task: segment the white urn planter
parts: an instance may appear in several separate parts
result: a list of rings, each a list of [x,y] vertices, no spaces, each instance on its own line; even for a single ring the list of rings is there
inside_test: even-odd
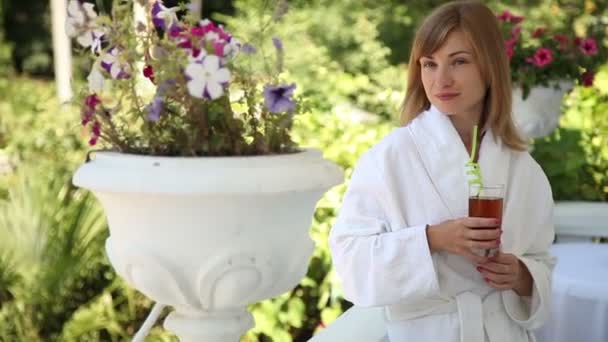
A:
[[[182,342],[204,341],[215,342],[237,341],[242,334],[253,326],[253,316],[245,310],[248,304],[276,296],[295,287],[305,274],[314,245],[308,234],[317,201],[327,190],[343,181],[343,173],[339,167],[323,158],[319,150],[308,149],[298,153],[272,156],[188,158],[127,155],[110,152],[96,152],[95,158],[80,167],[72,179],[74,184],[92,191],[105,209],[110,232],[106,245],[107,254],[115,270],[129,284],[158,303],[175,308],[165,320],[164,326],[175,333]]]
[[[535,138],[545,136],[551,133],[558,125],[561,112],[560,108],[562,99],[565,93],[571,90],[573,86],[573,82],[569,81],[560,81],[559,88],[551,87],[533,87],[525,100],[522,99],[522,92],[521,87],[514,87],[512,92],[514,121],[521,134],[528,138]]]

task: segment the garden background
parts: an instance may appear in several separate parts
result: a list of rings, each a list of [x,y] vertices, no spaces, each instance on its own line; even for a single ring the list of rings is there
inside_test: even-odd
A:
[[[115,275],[104,253],[104,241],[108,234],[100,208],[94,198],[71,185],[70,178],[88,151],[86,134],[81,133],[78,104],[59,104],[55,96],[49,1],[31,0],[0,0],[0,341],[128,341],[148,314],[151,303]],[[408,54],[415,27],[431,9],[444,1],[346,0],[289,0],[290,11],[274,32],[284,40],[287,65],[308,100],[309,112],[297,118],[294,136],[301,145],[321,148],[326,156],[345,169],[347,180],[359,156],[394,127],[405,84]],[[556,200],[608,201],[608,66],[604,65],[592,88],[577,88],[564,98],[560,126],[553,134],[533,141],[533,155],[549,176]],[[333,320],[351,305],[342,298],[339,282],[331,267],[327,236],[338,209],[344,188],[344,184],[333,189],[320,201],[312,224],[311,235],[317,244],[307,275],[293,291],[251,306],[257,326],[243,337],[242,341],[305,341]],[[608,0],[485,1],[497,12],[507,9],[526,17],[524,24],[577,30],[582,35],[588,25],[608,25]],[[226,24],[235,35],[255,29],[264,0],[208,1],[204,2],[204,15]],[[157,324],[148,341],[177,341]],[[74,64],[75,83],[82,82],[88,62],[75,58]],[[95,3],[107,12],[112,1],[104,0]]]

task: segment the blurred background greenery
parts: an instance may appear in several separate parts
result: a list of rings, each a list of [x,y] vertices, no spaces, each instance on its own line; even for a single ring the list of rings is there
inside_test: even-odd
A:
[[[104,241],[108,234],[101,212],[93,198],[70,185],[70,176],[84,159],[88,147],[80,132],[78,106],[57,103],[53,81],[49,2],[36,0],[0,0],[0,341],[120,341],[130,339],[145,317],[152,303],[116,277],[104,253]],[[299,90],[308,96],[309,113],[298,118],[293,136],[301,145],[317,147],[344,168],[348,179],[353,166],[361,154],[396,126],[396,116],[403,94],[409,49],[415,28],[426,13],[445,1],[349,0],[292,0],[289,12],[273,33],[283,38],[288,66],[297,80]],[[593,88],[576,88],[564,99],[561,125],[552,135],[533,141],[533,154],[550,178],[556,200],[608,201],[608,67],[604,66]],[[277,298],[252,305],[257,326],[243,337],[242,341],[305,341],[333,320],[351,305],[343,300],[339,285],[331,266],[327,237],[345,188],[343,184],[329,192],[320,202],[314,217],[311,234],[317,244],[307,275],[295,289]],[[605,29],[608,22],[608,0],[557,0],[519,1],[486,1],[496,12],[507,8],[526,16],[525,24],[576,29],[581,34],[590,29]],[[204,16],[224,22],[237,36],[251,34],[264,0],[204,1]],[[176,341],[175,337],[156,325],[148,341]],[[99,7],[109,10],[111,0],[96,1]],[[83,62],[76,59],[74,63],[77,77]]]

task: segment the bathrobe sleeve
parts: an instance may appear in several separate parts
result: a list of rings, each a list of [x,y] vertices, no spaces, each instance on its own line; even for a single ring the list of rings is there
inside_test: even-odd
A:
[[[513,291],[503,291],[502,295],[508,315],[525,329],[532,330],[539,328],[550,317],[550,310],[552,287],[551,281],[553,269],[556,261],[554,257],[549,254],[549,249],[554,239],[553,209],[554,205],[550,185],[544,173],[538,164],[534,163],[534,171],[530,180],[528,209],[525,213],[529,226],[523,228],[535,232],[530,238],[530,247],[519,257],[531,273],[533,280],[533,288],[531,297],[520,297]]]
[[[342,281],[345,298],[359,306],[379,306],[395,304],[405,299],[412,300],[425,297],[436,297],[439,293],[439,287],[436,273],[426,236],[426,225],[407,227],[392,227],[388,221],[389,211],[396,209],[391,201],[392,191],[404,191],[404,189],[388,189],[380,171],[381,165],[369,151],[360,160],[353,172],[350,183],[344,197],[338,218],[330,233],[329,243],[335,269]]]

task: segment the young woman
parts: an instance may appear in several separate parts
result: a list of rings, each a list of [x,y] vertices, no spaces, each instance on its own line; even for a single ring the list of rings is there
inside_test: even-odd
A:
[[[396,129],[362,156],[354,171],[337,220],[330,234],[330,245],[335,268],[342,279],[345,297],[359,306],[384,306],[389,341],[496,342],[535,341],[531,330],[540,327],[548,317],[554,259],[547,253],[555,235],[552,220],[553,201],[550,186],[542,170],[526,151],[524,141],[518,136],[511,117],[511,88],[508,62],[497,20],[491,10],[480,2],[451,2],[438,8],[423,22],[416,35],[409,63],[407,91],[402,110],[403,127]],[[470,157],[474,124],[481,128],[481,143],[476,153],[484,184],[504,184],[503,222],[490,218],[467,218],[469,192],[465,165]],[[474,251],[500,247],[495,257],[484,257]]]

